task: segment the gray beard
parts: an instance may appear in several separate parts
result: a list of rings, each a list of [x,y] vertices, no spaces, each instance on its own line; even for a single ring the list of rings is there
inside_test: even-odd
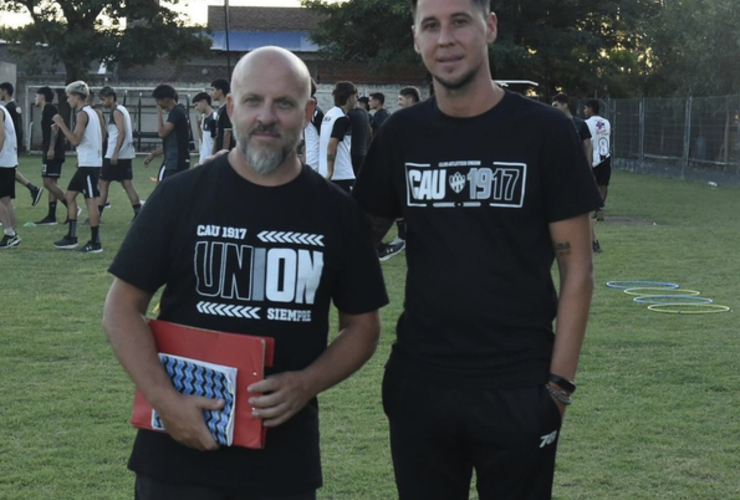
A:
[[[275,172],[284,162],[297,145],[298,142],[294,140],[289,141],[284,147],[278,150],[267,148],[260,150],[248,147],[248,138],[236,133],[238,146],[244,155],[249,166],[260,176],[268,176]]]

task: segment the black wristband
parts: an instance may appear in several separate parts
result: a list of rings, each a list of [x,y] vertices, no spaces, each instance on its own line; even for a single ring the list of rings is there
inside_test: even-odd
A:
[[[572,382],[564,378],[554,374],[550,373],[549,377],[549,381],[550,381],[556,384],[560,387],[567,392],[573,394],[576,390],[576,385]]]

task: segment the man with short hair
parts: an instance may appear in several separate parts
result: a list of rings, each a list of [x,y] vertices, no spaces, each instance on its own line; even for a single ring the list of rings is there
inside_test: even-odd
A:
[[[228,105],[238,146],[207,164],[174,177],[157,188],[131,229],[109,270],[115,277],[106,301],[103,325],[114,352],[137,387],[160,416],[168,433],[139,430],[128,466],[136,475],[136,500],[214,499],[313,500],[322,483],[317,395],[357,371],[375,350],[380,330],[378,308],[388,303],[365,217],[355,202],[297,158],[296,147],[313,112],[308,69],[296,55],[275,46],[253,50],[236,64]],[[235,390],[253,407],[252,417],[261,419],[267,431],[265,448],[257,450],[238,447],[219,447],[205,425],[203,411],[221,409],[223,401],[177,393],[160,362],[146,318],[148,305],[155,292],[164,285],[159,319],[193,327],[274,338],[274,363],[264,380]],[[339,333],[327,348],[331,302],[339,309]],[[249,315],[215,313],[222,310],[249,311]],[[200,304],[212,305],[212,312],[205,311]]]
[[[371,124],[373,136],[376,135],[380,127],[385,121],[389,115],[388,111],[384,108],[385,97],[383,93],[379,92],[374,92],[369,95],[369,103],[370,109],[374,111]]]
[[[593,284],[593,268],[588,213],[600,205],[600,197],[574,128],[564,113],[499,87],[490,77],[489,46],[497,36],[497,19],[488,0],[412,0],[414,46],[432,77],[436,96],[393,114],[375,136],[353,194],[371,216],[377,242],[396,218],[403,217],[408,226],[406,254],[408,271],[404,306],[383,384],[383,404],[390,423],[391,450],[400,500],[468,500],[473,471],[480,500],[550,500],[556,451],[563,412],[575,388],[574,379],[586,327]],[[560,277],[560,297],[556,293],[550,268],[556,258]]]
[[[399,107],[404,108],[408,107],[417,103],[421,101],[421,95],[419,89],[413,86],[409,86],[402,88],[399,92],[398,99],[397,103]]]
[[[199,150],[199,165],[204,163],[207,158],[213,154],[213,148],[214,138],[216,134],[216,127],[217,113],[211,106],[212,101],[211,96],[204,92],[200,92],[193,97],[193,106],[197,114],[197,126],[200,145]]]
[[[18,162],[16,137],[14,124],[9,112],[4,106],[0,105],[0,221],[3,227],[3,237],[0,241],[0,250],[19,246],[21,239],[15,229],[16,221],[14,207],[12,201],[15,197],[15,174]]]
[[[226,108],[227,98],[230,92],[230,87],[229,82],[225,79],[217,79],[211,83],[211,94],[212,100],[218,102],[219,104],[216,128],[216,135],[212,153],[214,154],[223,149],[230,150],[234,148],[235,144],[235,139],[232,133],[232,124]]]
[[[162,151],[164,158],[157,177],[158,184],[162,182],[167,178],[182,172],[190,168],[190,157],[188,145],[189,139],[189,128],[186,109],[176,101],[176,90],[171,85],[161,84],[155,88],[152,94],[157,103],[158,119],[158,135],[163,141]],[[159,151],[155,151],[149,154],[144,161],[145,165],[149,164]],[[166,123],[163,117],[165,111],[169,112]]]
[[[584,108],[584,114],[587,118],[586,122],[594,139],[593,156],[593,171],[604,202],[606,201],[611,174],[611,126],[609,120],[600,116],[600,104],[598,99],[590,99],[586,101]],[[600,221],[604,220],[603,208],[596,211],[596,219]]]
[[[357,97],[357,88],[352,82],[341,81],[336,83],[332,92],[335,106],[326,112],[321,126],[320,135],[319,173],[339,186],[347,192],[351,192],[355,179],[351,156],[352,138],[352,132],[351,123],[347,115],[348,111],[354,107]]]
[[[100,217],[97,205],[99,172],[102,166],[103,146],[102,128],[97,113],[86,103],[90,92],[88,85],[82,81],[77,81],[68,85],[65,90],[70,107],[76,114],[76,124],[73,132],[64,124],[64,119],[57,113],[52,119],[68,141],[76,148],[78,156],[78,167],[69,183],[66,194],[69,227],[68,232],[62,239],[54,243],[55,247],[61,249],[76,249],[78,244],[77,233],[77,194],[83,193],[87,210],[91,233],[91,239],[77,251],[85,253],[99,253],[103,251],[100,239],[99,228]]]
[[[114,89],[106,85],[99,92],[102,106],[110,111],[110,117],[107,124],[108,142],[100,178],[100,199],[98,207],[101,218],[108,199],[110,182],[115,181],[120,182],[128,197],[134,213],[134,219],[138,214],[141,208],[140,198],[132,182],[133,176],[133,160],[135,156],[131,119],[129,113],[125,107],[117,103],[117,95]]]
[[[14,91],[14,86],[9,82],[4,82],[0,84],[0,101],[3,101],[5,107],[10,115],[14,125],[17,145],[17,150],[20,151],[23,143],[23,129],[20,111],[15,102],[13,97]],[[16,169],[15,176],[15,180],[29,190],[32,200],[32,207],[39,203],[43,190],[42,188],[36,186],[28,180]]]
[[[44,187],[48,192],[48,212],[46,216],[34,224],[39,225],[57,225],[56,215],[57,203],[61,202],[66,207],[65,191],[58,186],[58,181],[61,175],[62,168],[65,158],[64,135],[59,133],[59,128],[53,123],[53,117],[59,112],[53,103],[54,93],[48,86],[39,88],[36,92],[34,104],[42,110],[41,126],[42,136],[42,170],[41,174]]]

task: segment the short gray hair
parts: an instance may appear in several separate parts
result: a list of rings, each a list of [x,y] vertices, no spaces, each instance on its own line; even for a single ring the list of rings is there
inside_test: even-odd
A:
[[[81,96],[87,98],[90,93],[90,90],[88,86],[85,82],[80,80],[81,81],[77,81],[70,83],[65,89],[66,94],[76,94]]]

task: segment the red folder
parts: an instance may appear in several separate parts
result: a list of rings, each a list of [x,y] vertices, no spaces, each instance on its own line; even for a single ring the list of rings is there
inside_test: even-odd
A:
[[[262,419],[252,418],[247,387],[251,384],[264,379],[264,366],[272,366],[274,353],[274,339],[270,338],[228,333],[196,328],[157,320],[150,320],[149,325],[153,333],[158,352],[170,354],[237,368],[236,403],[233,445],[249,448],[264,448],[266,429],[262,426]],[[152,408],[141,392],[137,389],[135,395],[131,423],[138,428],[152,430],[151,424]]]

